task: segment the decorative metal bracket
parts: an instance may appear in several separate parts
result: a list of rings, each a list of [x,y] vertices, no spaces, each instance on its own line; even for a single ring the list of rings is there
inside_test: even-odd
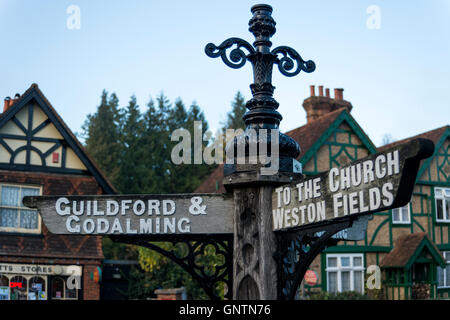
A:
[[[242,68],[248,59],[252,64],[254,83],[250,85],[253,98],[246,102],[246,106],[248,110],[243,117],[246,127],[246,131],[240,141],[244,141],[248,129],[255,129],[259,140],[259,129],[278,129],[282,117],[277,110],[279,103],[272,97],[275,88],[272,84],[272,75],[273,65],[277,64],[280,72],[284,75],[290,77],[297,75],[302,71],[309,73],[315,71],[315,64],[312,60],[305,61],[298,52],[288,46],[280,46],[270,51],[272,44],[270,38],[276,33],[276,23],[272,17],[272,6],[264,4],[253,5],[251,11],[253,15],[249,22],[249,31],[256,37],[253,45],[242,39],[233,37],[224,41],[218,46],[208,42],[205,48],[206,55],[212,58],[221,57],[224,63],[231,68]],[[288,136],[280,133],[279,138],[280,171],[293,173],[293,160],[300,154],[300,148],[297,142]],[[237,169],[232,165],[226,164],[224,170],[225,175],[231,174]],[[227,153],[239,143],[237,137],[226,146]],[[245,140],[247,156],[248,142],[249,141]],[[269,151],[270,142],[265,140]],[[227,50],[231,50],[227,57]]]
[[[220,300],[221,298],[216,292],[215,288],[221,282],[226,284],[227,288],[224,297],[230,300],[232,299],[233,261],[233,239],[232,235],[200,235],[188,238],[174,235],[174,237],[161,239],[137,236],[109,236],[113,241],[136,245],[148,248],[157,252],[163,255],[176,263],[192,276],[200,285],[211,300]],[[223,257],[223,264],[216,265],[211,273],[206,270],[207,266],[203,265],[200,260],[205,254],[205,250],[207,246],[211,246],[215,249],[215,254]],[[172,248],[168,250],[161,248],[150,241],[166,241],[172,243]],[[185,245],[186,251],[181,255],[176,252],[176,249],[179,244]]]
[[[277,261],[278,285],[278,299],[283,300],[294,300],[298,288],[308,268],[317,255],[327,247],[336,245],[340,240],[331,237],[338,232],[351,226],[354,219],[348,219],[344,221],[331,223],[326,225],[292,231],[283,231],[277,232],[277,252],[274,257]]]
[[[272,124],[272,128],[277,128],[282,118],[280,114],[276,111],[278,104],[272,97],[275,88],[272,84],[272,69],[274,64],[277,64],[280,72],[284,75],[290,77],[294,76],[303,71],[309,73],[315,71],[315,64],[312,60],[307,61],[303,60],[299,53],[290,47],[284,46],[280,46],[270,51],[271,43],[270,38],[276,33],[276,23],[271,15],[273,7],[263,4],[252,6],[251,11],[253,15],[249,22],[249,31],[256,37],[253,46],[246,41],[235,37],[227,39],[217,46],[212,43],[208,43],[205,48],[205,53],[212,58],[216,58],[220,56],[225,64],[230,67],[235,69],[243,67],[248,59],[252,63],[254,76],[254,82],[251,86],[253,97],[247,104],[248,111],[244,117],[246,125],[252,125],[260,124],[262,119],[264,123]],[[229,58],[227,55],[227,50],[232,48],[233,46],[237,46],[230,51]]]

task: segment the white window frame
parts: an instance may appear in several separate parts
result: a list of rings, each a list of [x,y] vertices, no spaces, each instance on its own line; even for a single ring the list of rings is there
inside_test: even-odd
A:
[[[28,210],[36,211],[38,216],[38,225],[36,229],[19,228],[9,227],[0,227],[0,232],[8,233],[12,233],[35,234],[41,234],[42,224],[41,217],[37,210],[35,209],[20,206],[20,201],[19,203],[19,207],[15,207],[5,206],[0,204],[0,208],[6,208],[19,209],[18,220],[19,218],[19,227],[20,225],[20,209],[25,208]],[[39,189],[39,195],[42,195],[42,186],[34,185],[23,184],[5,183],[0,182],[0,200],[1,198],[2,187],[4,186],[19,187],[21,191],[23,187],[24,188],[30,188]],[[18,200],[21,201],[22,199]]]
[[[450,288],[450,279],[447,279],[446,269],[449,268],[450,268],[450,251],[443,251],[442,254],[447,264],[446,268],[441,268],[440,266],[436,267],[438,268],[438,278],[439,276],[439,272],[443,272],[444,285],[442,286],[441,286],[438,281],[438,285],[437,288]],[[439,282],[439,277],[438,280]]]
[[[9,274],[1,273],[0,275],[5,276],[8,280],[8,286],[11,286],[10,285],[10,281],[15,277],[19,276],[24,278],[27,282],[27,288],[26,293],[27,299],[25,300],[30,300],[29,297],[29,293],[31,283],[32,285],[31,279],[35,277],[39,277],[43,279],[45,285],[44,289],[45,295],[45,299],[35,299],[38,300],[48,300],[48,277],[45,275],[37,275],[31,274],[33,275],[15,274]],[[9,292],[8,299],[4,300],[11,300],[11,288],[9,287]]]
[[[329,293],[329,272],[337,272],[337,292],[342,292],[342,286],[341,273],[346,271],[350,271],[350,291],[357,292],[355,291],[354,276],[354,271],[361,271],[362,275],[362,290],[361,294],[364,294],[365,289],[364,282],[364,270],[365,272],[364,263],[364,254],[326,254],[326,264],[327,286],[327,290]],[[350,257],[350,266],[341,266],[341,257]],[[337,258],[337,267],[328,267],[328,258]],[[361,266],[353,266],[353,261],[354,257],[361,257]]]
[[[57,276],[52,279],[59,278],[63,281],[63,287],[62,296],[59,298],[53,297],[52,294],[53,294],[52,289],[54,289],[50,286],[49,290],[51,291],[49,293],[52,300],[78,300],[79,296],[79,289],[75,289],[76,297],[74,298],[70,298],[66,297],[67,284],[68,278],[63,276]]]
[[[411,224],[411,210],[410,205],[411,203],[409,202],[408,204],[402,207],[395,208],[391,210],[392,216],[392,223],[395,224]],[[407,210],[408,221],[403,221],[403,216],[400,211],[406,208]],[[394,210],[398,210],[399,212],[399,216],[400,220],[394,220]]]
[[[450,188],[437,187],[436,186],[434,190],[435,198],[435,208],[436,214],[435,219],[436,217],[436,222],[445,223],[450,223],[450,212],[446,212],[447,208],[446,202],[450,201]],[[443,204],[443,219],[439,219],[438,216],[437,205],[437,201],[438,199],[442,200]],[[441,195],[439,196],[436,191],[441,191]],[[448,217],[447,219],[444,217]]]

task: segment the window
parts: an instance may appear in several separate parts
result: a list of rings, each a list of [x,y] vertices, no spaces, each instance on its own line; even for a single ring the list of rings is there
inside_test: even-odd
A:
[[[450,222],[450,188],[435,188],[436,212],[436,221],[441,222]]]
[[[396,224],[409,224],[410,222],[410,207],[409,202],[408,204],[402,207],[392,209],[392,222]]]
[[[25,196],[41,195],[41,187],[22,186],[18,185],[0,184],[0,231],[7,232],[34,233],[40,233],[41,222],[37,211],[24,206],[21,199]]]
[[[28,300],[46,300],[46,282],[44,278],[37,276],[36,276],[29,279],[29,283]]]
[[[444,268],[438,267],[438,287],[443,288],[449,288],[450,286],[450,251],[446,251],[448,252],[443,252],[443,256],[447,263],[447,264],[446,268]]]
[[[42,276],[18,275],[17,274],[5,275],[0,275],[0,300],[47,300],[46,292],[47,288],[47,276]]]
[[[5,276],[0,275],[0,300],[9,300],[9,279]]]
[[[67,285],[68,277],[54,277],[51,282],[51,294],[52,300],[74,300],[78,299],[78,290],[76,289],[69,289]]]
[[[21,276],[15,276],[10,279],[10,299],[13,300],[27,300],[27,280],[25,277]]]
[[[363,278],[364,269],[363,264],[363,254],[329,254],[327,257],[327,282],[328,292],[335,293],[349,291],[355,291],[360,293],[364,293]]]

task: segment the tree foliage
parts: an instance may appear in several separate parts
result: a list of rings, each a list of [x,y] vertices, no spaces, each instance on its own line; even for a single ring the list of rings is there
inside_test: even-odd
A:
[[[223,125],[223,129],[245,129],[245,124],[242,118],[246,111],[246,106],[244,97],[239,90],[235,96],[231,104],[232,110],[227,114],[227,118]]]
[[[178,142],[171,141],[171,135],[174,130],[183,128],[190,131],[192,147],[194,143],[194,121],[201,121],[203,133],[208,130],[208,124],[202,111],[197,104],[193,102],[188,109],[180,98],[173,104],[162,93],[154,99],[150,99],[143,113],[137,103],[136,97],[132,96],[125,107],[119,108],[119,100],[115,93],[110,94],[104,90],[101,96],[100,104],[94,114],[89,114],[83,126],[86,149],[121,194],[139,194],[192,193],[215,167],[205,164],[185,164],[175,165],[171,160],[172,149]],[[150,297],[156,288],[186,286],[188,297],[192,299],[202,299],[207,298],[197,283],[178,265],[156,252],[145,248],[111,242],[108,237],[103,237],[103,248],[105,259],[138,259],[141,268],[133,269],[130,279],[130,287],[129,298],[138,299]],[[223,128],[245,128],[241,117],[245,112],[244,97],[238,91],[232,103],[232,109]],[[213,272],[216,266],[223,263],[221,256],[216,256],[214,250],[207,248],[201,257],[200,263],[205,265],[207,270]],[[168,250],[173,244],[162,242],[156,244]],[[212,138],[202,142],[202,149],[212,142]],[[182,248],[175,248],[176,254],[184,254]],[[224,288],[217,288],[219,294]]]

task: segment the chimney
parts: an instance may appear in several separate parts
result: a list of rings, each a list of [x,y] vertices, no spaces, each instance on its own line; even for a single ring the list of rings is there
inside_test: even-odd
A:
[[[343,100],[343,93],[344,89],[340,88],[336,88],[335,90],[334,88],[335,94],[335,100]]]
[[[312,85],[310,87],[310,94],[312,97],[315,96],[315,87],[316,86]]]
[[[303,101],[303,107],[307,114],[307,123],[314,121],[328,114],[341,108],[346,108],[349,113],[352,109],[352,106],[350,102],[343,100],[343,93],[344,89],[340,88],[334,89],[334,99],[330,97],[330,90],[328,87],[326,90],[325,97],[323,94],[323,86],[319,86],[319,95],[315,97],[314,86],[310,86],[311,90],[311,96]]]
[[[20,94],[18,93],[16,93],[14,99],[11,99],[9,96],[4,99],[4,107],[3,112],[5,112],[14,105],[15,102],[19,100],[20,96]]]
[[[7,111],[8,110],[11,98],[9,96],[4,99],[4,104],[3,113]]]

